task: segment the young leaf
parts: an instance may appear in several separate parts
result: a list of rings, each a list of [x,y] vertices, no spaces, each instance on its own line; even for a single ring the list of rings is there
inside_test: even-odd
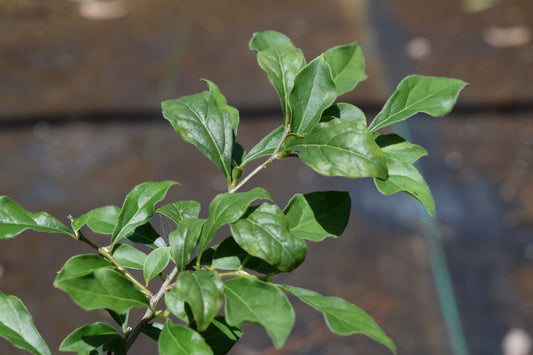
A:
[[[118,217],[120,210],[117,206],[105,206],[100,208],[94,209],[81,216],[77,218],[72,220],[72,227],[75,232],[77,232],[86,224],[93,232],[101,234],[112,234],[114,228],[117,223]]]
[[[162,214],[171,219],[177,224],[183,219],[193,219],[198,218],[201,208],[200,202],[195,201],[180,201],[175,203],[171,203],[160,207],[155,211]]]
[[[159,336],[158,345],[159,353],[167,355],[213,355],[213,351],[211,349],[206,343],[201,335],[189,328],[184,326],[173,324],[169,319],[165,324]]]
[[[147,256],[145,253],[134,247],[128,244],[116,244],[113,249],[112,255],[117,262],[121,265],[126,268],[142,270]]]
[[[242,166],[248,162],[261,157],[273,154],[281,139],[282,139],[285,128],[281,125],[273,131],[266,136],[250,150],[243,161]]]
[[[244,322],[249,322],[257,324],[265,329],[277,349],[281,348],[285,342],[293,326],[295,319],[294,311],[287,298],[278,288],[268,283],[253,279],[238,278],[229,280],[224,283],[224,292],[226,297],[225,310],[226,320],[229,325],[236,326]]]
[[[189,96],[185,96],[178,99],[165,101],[162,104],[163,115],[172,125],[177,133],[179,133],[184,140],[194,145],[206,156],[211,159],[228,180],[231,181],[231,167],[232,151],[234,143],[234,135],[233,122],[228,111],[220,109],[212,93],[205,91],[201,93]]]
[[[263,274],[279,273],[279,270],[275,268],[262,259],[255,257],[253,257],[237,244],[233,237],[228,237],[217,247],[211,263],[214,268],[224,270],[236,270],[240,268],[244,268],[256,271]]]
[[[73,235],[70,229],[46,212],[34,213],[29,212],[24,209],[17,203],[6,196],[0,196],[0,239],[9,239],[18,235],[28,229],[34,230],[39,232],[56,233],[66,234],[72,236]]]
[[[292,234],[296,237],[317,242],[329,237],[337,237],[341,235],[346,227],[350,216],[351,202],[350,196],[348,192],[331,191],[325,191],[305,194],[297,194],[292,197],[284,211],[289,221],[289,228]]]
[[[54,286],[69,294],[73,301],[85,310],[104,308],[112,310],[120,314],[126,313],[130,308],[137,307],[148,307],[149,303],[143,293],[121,274],[113,269],[113,265],[97,255],[93,254],[75,256],[67,261],[58,274],[54,282]]]
[[[143,267],[143,273],[146,284],[154,277],[156,276],[164,270],[168,264],[170,260],[170,248],[166,247],[164,248],[159,248],[152,251],[146,258]]]
[[[208,244],[214,237],[215,233],[222,225],[235,222],[237,220],[244,214],[251,202],[260,199],[272,200],[272,198],[268,192],[261,188],[255,188],[247,192],[225,193],[217,195],[212,201],[209,208],[209,216],[203,228],[199,242],[198,249],[199,254],[201,254]]]
[[[75,330],[64,339],[59,348],[60,351],[67,351],[88,352],[105,344],[115,338],[120,338],[119,333],[111,326],[106,323],[98,322],[97,323],[87,324]]]
[[[336,88],[332,76],[330,67],[321,55],[315,59],[302,69],[295,78],[294,87],[289,97],[289,103],[292,110],[290,128],[290,132],[300,135],[310,132],[319,121],[323,111],[335,101],[336,97]]]
[[[364,59],[363,58],[361,50],[357,43],[350,44],[337,46],[327,50],[323,55],[325,60],[330,65],[337,92],[337,96],[352,90],[360,82],[366,79]]]
[[[250,41],[249,46],[250,49],[258,52],[282,45],[292,45],[291,40],[285,35],[281,33],[274,31],[268,30],[270,31],[266,31],[258,33],[254,33]]]
[[[26,350],[35,355],[50,355],[51,353],[48,347],[36,328],[31,315],[20,299],[14,296],[9,296],[0,292],[0,336],[8,340],[13,345],[18,348]]]
[[[335,333],[343,335],[348,335],[358,333],[365,335],[389,348],[394,353],[396,353],[396,348],[394,344],[369,315],[359,308],[352,304],[340,298],[334,297],[325,297],[313,291],[291,286],[283,285],[277,285],[282,289],[298,297],[300,300],[323,313],[326,322],[330,330]]]
[[[460,80],[451,78],[431,77],[413,75],[405,78],[401,81],[393,95],[388,99],[383,108],[371,123],[369,129],[374,131],[391,124],[405,120],[417,113],[422,112],[435,117],[440,117],[450,112],[457,100],[459,92],[468,84]]]
[[[289,222],[287,218],[277,206],[265,203],[250,209],[246,216],[231,224],[231,228],[235,241],[246,251],[251,255],[260,258],[264,260],[281,271],[289,272],[299,266],[305,258],[307,247],[304,241],[293,236],[289,229]]]
[[[235,345],[242,335],[242,331],[240,326],[230,326],[226,321],[225,317],[221,316],[216,316],[206,330],[201,334],[206,342],[211,348],[214,354],[215,355],[226,355],[234,345]]]
[[[366,119],[364,114],[362,110],[355,106],[351,104],[345,103],[339,103],[333,105],[329,107],[324,111],[322,115],[321,122],[325,122],[329,121],[333,118],[338,118],[342,120],[349,121],[355,121],[366,126]]]
[[[335,118],[328,122],[319,123],[313,131],[302,138],[290,139],[286,141],[286,147],[299,156],[302,161],[319,173],[326,176],[341,176],[353,178],[368,177],[377,177],[385,179],[387,175],[387,166],[384,154],[375,142],[372,135],[364,125],[354,121],[344,121]]]
[[[214,98],[217,105],[220,109],[228,112],[232,125],[235,137],[237,135],[239,120],[239,113],[237,109],[227,104],[227,100],[220,91],[217,85],[210,81],[206,79],[202,79],[207,85]]]
[[[137,227],[142,225],[148,222],[154,214],[155,204],[161,201],[165,196],[170,187],[179,183],[167,180],[163,182],[150,182],[137,185],[126,197],[118,218],[117,224],[113,230],[112,243],[116,243],[120,240],[127,237],[133,233]]]
[[[184,272],[180,274],[176,284],[176,288],[182,301],[186,302],[190,305],[198,331],[205,331],[220,309],[222,305],[222,294],[223,284],[216,274],[205,270],[197,270],[192,273],[188,272]]]
[[[169,240],[171,255],[179,271],[184,270],[192,254],[200,236],[200,233],[206,220],[204,219],[182,219],[178,224],[176,230],[169,234]]]

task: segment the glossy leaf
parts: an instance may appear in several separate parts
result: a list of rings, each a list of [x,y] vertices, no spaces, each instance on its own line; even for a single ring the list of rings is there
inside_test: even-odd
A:
[[[337,96],[350,91],[360,82],[366,79],[364,59],[363,58],[361,50],[357,43],[350,44],[337,46],[327,50],[323,55],[325,60],[329,65],[331,69],[337,92]]]
[[[198,270],[192,273],[188,272],[184,272],[179,275],[176,285],[176,290],[178,291],[181,300],[190,305],[198,331],[205,331],[220,309],[222,305],[222,293],[223,285],[217,275],[205,270]]]
[[[243,165],[250,161],[264,156],[268,156],[273,154],[281,139],[282,139],[285,128],[281,125],[273,131],[266,136],[249,151],[243,162]]]
[[[364,125],[357,122],[343,121],[339,119],[333,119],[329,122],[319,123],[313,131],[302,138],[297,138],[286,141],[286,147],[299,156],[304,163],[319,173],[326,176],[341,176],[353,178],[370,177],[387,178],[386,160],[384,154],[375,142],[372,135]]]
[[[220,109],[215,98],[211,92],[205,91],[201,93],[189,96],[185,96],[178,99],[165,101],[162,103],[163,115],[172,125],[176,132],[186,141],[194,145],[206,156],[213,161],[220,171],[224,174],[228,181],[231,179],[231,166],[232,152],[234,141],[234,135],[233,122],[227,110]]]
[[[329,121],[333,118],[338,118],[342,120],[349,121],[355,121],[366,126],[366,119],[364,114],[362,110],[355,106],[351,104],[345,103],[339,103],[331,106],[326,109],[323,113],[321,120],[321,122],[325,122]]]
[[[411,143],[407,141],[403,138],[398,135],[394,134],[387,135],[380,135],[376,138],[376,142],[380,147],[385,154],[388,159],[393,159],[404,162],[404,163],[413,164],[422,157],[427,155],[427,151],[422,147]]]
[[[389,348],[394,353],[396,353],[396,348],[394,344],[368,314],[356,306],[340,298],[334,297],[325,297],[313,291],[291,286],[283,285],[279,285],[280,288],[298,297],[300,300],[323,313],[326,322],[330,330],[335,333],[343,335],[348,335],[358,333],[365,335]]]
[[[158,345],[159,354],[172,355],[211,355],[214,353],[208,345],[207,345],[202,336],[193,330],[185,326],[177,325],[173,324],[171,321],[167,321],[164,326],[159,336]]]
[[[182,219],[178,224],[177,228],[169,236],[169,240],[171,255],[179,271],[184,270],[197,244],[203,226],[206,220],[204,219]]]
[[[228,112],[232,125],[235,137],[237,135],[239,122],[239,113],[237,109],[227,104],[227,100],[226,99],[219,89],[217,85],[210,81],[206,79],[202,79],[207,85],[214,98],[217,105],[220,109]]]
[[[293,236],[289,229],[289,220],[277,206],[265,203],[250,209],[246,215],[230,226],[235,240],[241,247],[251,255],[262,259],[282,271],[288,272],[294,269],[302,263],[305,258],[307,247],[304,241]]]
[[[87,324],[75,330],[64,339],[59,348],[60,351],[76,351],[80,352],[93,350],[107,343],[112,340],[120,337],[119,333],[111,326],[106,323],[98,322],[97,323]]]
[[[331,191],[325,191],[305,194],[297,194],[292,197],[284,211],[289,221],[289,228],[292,234],[296,237],[317,242],[329,237],[337,237],[341,235],[346,227],[350,216],[351,202],[350,196],[348,192]]]
[[[137,185],[126,197],[118,218],[117,224],[113,232],[112,238],[112,242],[115,243],[122,239],[127,237],[133,233],[136,228],[148,222],[154,214],[155,204],[161,201],[165,196],[170,187],[179,183],[171,181],[166,181],[162,182],[150,182]]]
[[[161,273],[165,269],[168,264],[170,260],[170,248],[166,247],[164,248],[159,248],[152,251],[146,258],[143,267],[143,273],[146,284],[154,277]]]
[[[289,101],[292,111],[290,128],[290,132],[300,135],[303,135],[311,131],[319,121],[323,111],[335,101],[336,97],[336,88],[334,83],[329,65],[325,62],[324,58],[320,56],[311,62],[301,70],[295,78],[294,87],[289,97]]]
[[[164,215],[172,220],[177,224],[183,219],[193,219],[198,218],[201,208],[200,202],[195,201],[181,201],[177,202],[168,204],[160,207],[155,211]]]
[[[209,208],[209,216],[202,231],[198,247],[199,254],[201,254],[208,244],[214,237],[215,233],[222,225],[235,222],[237,220],[244,214],[251,202],[260,199],[272,200],[272,198],[268,192],[261,188],[255,188],[247,192],[225,193],[217,195],[212,201]]]
[[[258,33],[254,33],[250,41],[249,46],[250,49],[258,52],[282,45],[292,45],[292,41],[285,35],[279,32],[270,30]]]
[[[0,292],[0,336],[8,340],[15,347],[26,350],[31,353],[37,355],[50,355],[51,353],[48,347],[36,328],[31,315],[28,310],[20,299],[14,296],[10,296]]]
[[[185,301],[182,299],[178,290],[174,288],[165,294],[164,298],[166,307],[168,308],[170,312],[181,320],[188,324],[192,323],[194,319],[190,306],[187,310],[186,306]]]
[[[224,283],[225,287],[224,291],[226,296],[225,313],[228,324],[235,326],[245,322],[249,322],[257,324],[264,328],[272,340],[277,349],[281,348],[285,342],[293,326],[295,319],[294,311],[287,298],[278,288],[270,284],[258,280],[241,278],[238,278],[229,280]]]
[[[147,246],[153,249],[157,249],[158,248],[167,246],[165,241],[154,228],[150,223],[146,223],[137,227],[131,235],[127,237],[129,241]]]
[[[413,75],[405,78],[401,81],[393,95],[388,99],[383,108],[371,123],[369,129],[374,131],[391,124],[402,121],[412,116],[417,113],[422,112],[435,117],[439,117],[445,115],[452,109],[456,102],[460,91],[468,84],[460,80],[451,78],[431,77]]]
[[[77,232],[86,224],[93,232],[101,234],[112,234],[116,224],[118,220],[118,216],[120,212],[119,208],[115,206],[105,206],[100,208],[94,209],[81,216],[77,218],[72,220],[72,226],[73,230]]]
[[[54,286],[69,294],[73,301],[85,310],[104,308],[112,310],[120,314],[126,313],[130,309],[134,307],[148,307],[149,303],[145,296],[128,280],[121,274],[114,270],[113,265],[97,255],[91,254],[75,256],[68,260],[60,271],[54,282]]]
[[[240,268],[244,268],[256,271],[265,274],[277,273],[280,271],[262,259],[252,256],[237,244],[233,237],[228,237],[216,248],[211,263],[214,268],[224,270],[236,270]]]
[[[68,234],[67,235],[73,235],[70,229],[46,212],[34,213],[27,211],[14,201],[6,196],[0,196],[0,239],[10,239],[29,229],[40,232]]]
[[[113,249],[112,255],[117,262],[123,267],[133,269],[142,270],[147,256],[145,253],[134,247],[128,244],[116,244]]]
[[[202,334],[206,342],[210,347],[215,355],[226,355],[242,336],[242,329],[238,326],[230,326],[226,321],[225,317],[221,316],[216,316],[206,330]]]

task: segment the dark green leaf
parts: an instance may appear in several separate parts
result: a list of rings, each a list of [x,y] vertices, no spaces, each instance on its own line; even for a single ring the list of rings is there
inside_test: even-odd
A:
[[[177,228],[169,236],[169,242],[171,250],[171,255],[179,271],[184,270],[192,254],[200,236],[200,233],[206,220],[204,219],[183,219],[178,224]]]
[[[370,131],[374,131],[391,124],[402,121],[410,117],[419,112],[423,112],[434,117],[439,117],[444,115],[451,111],[457,100],[459,92],[468,84],[458,79],[412,75],[405,78],[401,81],[393,95],[388,99],[383,108],[369,126]]]
[[[235,222],[237,220],[243,215],[251,202],[260,199],[272,200],[272,198],[268,192],[261,188],[255,188],[247,192],[227,193],[217,195],[212,201],[209,208],[209,216],[202,231],[198,247],[199,254],[201,254],[208,244],[214,237],[215,233],[222,225]]]
[[[237,142],[234,143],[234,144],[232,156],[233,165],[234,165],[232,173],[232,178],[234,174],[235,176],[235,168],[241,166],[243,161],[246,159],[246,153],[242,145]],[[233,178],[234,181],[238,179]],[[242,176],[242,171],[241,174]]]
[[[156,341],[160,340],[159,339],[160,334],[164,326],[163,324],[159,323],[149,323],[151,324],[144,325],[141,329],[142,333],[146,334],[147,336]]]
[[[132,246],[128,244],[116,244],[113,249],[112,255],[118,263],[124,267],[133,269],[142,270],[147,256],[145,253]]]
[[[249,151],[243,162],[243,165],[252,160],[265,156],[273,154],[281,139],[282,139],[285,128],[284,128],[283,124],[263,138],[262,140]]]
[[[299,156],[303,162],[319,173],[326,176],[341,176],[353,178],[368,177],[374,177],[387,178],[386,160],[384,154],[375,142],[372,135],[364,124],[353,121],[344,121],[335,118],[328,122],[319,123],[315,129],[304,137],[286,141],[286,147]]]
[[[385,154],[387,158],[390,158],[404,162],[404,163],[413,164],[420,158],[427,155],[427,151],[422,147],[411,143],[407,141],[403,138],[398,135],[394,134],[387,135],[380,135],[376,138],[376,142],[380,147]]]
[[[154,214],[155,204],[162,200],[170,187],[179,183],[171,181],[166,181],[162,182],[150,182],[137,185],[126,197],[118,218],[117,224],[113,232],[112,238],[112,242],[115,243],[122,239],[127,237],[133,233],[137,227],[142,225],[148,222]]]
[[[111,326],[102,322],[96,322],[98,323],[87,324],[75,330],[64,339],[59,348],[60,351],[90,351],[107,343],[114,338],[120,338],[119,333]]]
[[[154,250],[146,257],[145,262],[143,268],[143,273],[146,284],[154,277],[156,276],[164,270],[168,264],[170,260],[170,250],[169,246],[164,248],[159,248]]]
[[[213,351],[214,355],[226,355],[242,336],[242,329],[238,326],[231,326],[228,324],[223,316],[216,316],[206,330],[202,334],[206,342],[211,348]]]
[[[267,283],[258,280],[241,278],[238,278],[229,280],[224,283],[226,299],[225,308],[225,312],[227,323],[231,325],[236,326],[244,322],[249,322],[257,324],[264,328],[268,333],[277,349],[281,348],[285,342],[293,326],[295,319],[294,311],[287,298],[278,288]]]
[[[288,272],[299,266],[305,258],[307,247],[304,241],[293,236],[289,229],[289,222],[287,218],[277,206],[265,203],[250,209],[246,216],[231,225],[231,229],[235,240],[241,247],[251,255],[262,259],[282,271]]]
[[[166,355],[212,355],[213,353],[210,347],[207,345],[202,336],[193,330],[187,327],[173,324],[171,321],[167,321],[164,326],[159,336],[158,345],[159,353]]]
[[[51,353],[48,347],[36,328],[31,315],[20,299],[14,296],[8,296],[0,291],[0,336],[8,340],[13,345],[18,348],[26,350],[36,355],[50,355]]]
[[[70,229],[46,212],[34,213],[29,212],[24,209],[17,203],[6,196],[0,196],[0,239],[9,239],[18,235],[28,229],[34,230],[39,232],[56,233],[66,234],[71,236],[73,235]]]
[[[351,44],[343,45],[334,47],[326,51],[323,55],[325,60],[330,65],[337,92],[337,96],[352,90],[360,82],[366,79],[364,59],[360,47],[356,42]]]
[[[163,115],[172,125],[177,133],[179,133],[184,140],[194,145],[206,156],[212,160],[229,181],[231,180],[231,163],[234,138],[233,122],[227,110],[220,109],[212,93],[205,91],[199,94],[189,96],[185,96],[178,99],[165,101],[162,103]]]
[[[270,31],[266,31],[258,33],[254,33],[252,39],[250,40],[249,47],[252,50],[259,52],[264,50],[282,45],[292,45],[291,40],[285,35],[281,33],[274,31],[268,30]]]
[[[233,237],[228,237],[217,247],[212,260],[212,267],[223,270],[236,270],[240,268],[245,268],[265,274],[277,273],[280,271],[265,261],[256,257],[253,257],[237,244]]]
[[[153,227],[150,223],[146,223],[134,229],[134,233],[126,238],[132,242],[145,245],[153,249],[157,249],[158,248],[167,246],[165,241]]]
[[[225,110],[229,115],[232,125],[235,137],[237,134],[239,122],[239,113],[237,109],[227,104],[227,100],[216,85],[212,82],[206,79],[202,80],[207,84],[209,89],[213,96],[217,105],[221,110]]]
[[[72,227],[75,232],[79,231],[85,224],[90,228],[93,232],[103,234],[112,234],[115,227],[117,223],[120,210],[117,206],[105,206],[100,208],[94,209],[81,216],[77,218],[72,220]]]
[[[86,310],[104,308],[112,310],[120,314],[126,313],[131,307],[147,307],[149,303],[145,296],[128,280],[121,274],[113,269],[112,264],[101,258],[96,255],[77,255],[68,260],[59,273],[54,282],[54,286],[69,294],[73,301]]]
[[[345,103],[339,103],[331,106],[324,111],[322,116],[321,121],[325,122],[329,121],[333,118],[338,118],[342,120],[349,121],[355,121],[366,126],[366,119],[364,113],[357,107],[351,104]]]
[[[337,237],[341,235],[346,227],[350,216],[351,202],[350,196],[348,192],[331,191],[325,191],[306,194],[297,194],[292,197],[284,211],[289,221],[289,228],[293,235],[299,238],[318,242],[327,237]]]
[[[176,289],[180,295],[180,299],[186,302],[190,305],[198,330],[202,331],[206,330],[208,326],[217,314],[222,305],[222,293],[223,285],[217,275],[205,270],[198,270],[192,273],[188,272],[181,273],[176,284]]]
[[[386,335],[369,315],[359,308],[352,304],[342,299],[335,297],[325,297],[313,291],[291,286],[283,285],[277,285],[282,289],[297,296],[301,300],[307,304],[323,313],[326,322],[330,330],[337,334],[346,335],[357,333],[363,334],[384,345],[389,348],[392,352],[396,353],[396,348],[394,344]]]
[[[336,89],[329,66],[321,55],[311,62],[301,70],[295,78],[294,87],[289,97],[290,106],[292,110],[290,132],[300,135],[306,134],[312,130],[319,121],[323,111],[333,103],[336,98]]]
[[[195,201],[179,201],[179,202],[167,204],[157,209],[156,212],[160,213],[166,216],[171,219],[177,224],[183,219],[193,219],[198,218],[201,208],[200,202]]]
[[[127,331],[128,327],[129,312],[127,312],[123,314],[119,314],[112,310],[108,309],[106,309],[106,310],[114,321],[119,325],[123,332],[124,333]]]

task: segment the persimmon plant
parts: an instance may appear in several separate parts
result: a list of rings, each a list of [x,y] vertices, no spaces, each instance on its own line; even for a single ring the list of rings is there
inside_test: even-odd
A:
[[[10,239],[27,230],[65,235],[87,244],[93,252],[71,257],[58,273],[53,285],[67,293],[75,303],[85,310],[104,309],[111,315],[101,322],[83,325],[64,338],[59,350],[82,354],[127,353],[141,332],[154,339],[161,354],[226,354],[242,335],[241,324],[249,321],[263,327],[277,349],[283,347],[295,322],[295,314],[286,294],[290,294],[323,314],[327,325],[332,332],[345,335],[362,333],[396,352],[394,344],[367,313],[345,300],[298,287],[275,283],[276,274],[291,272],[305,260],[307,243],[317,243],[328,237],[340,237],[349,219],[351,201],[348,192],[324,191],[293,195],[286,207],[277,207],[268,191],[261,187],[245,190],[246,186],[256,174],[278,160],[294,156],[322,175],[374,179],[377,190],[386,195],[402,191],[420,201],[430,214],[434,213],[434,203],[429,189],[414,163],[428,152],[395,134],[381,134],[378,130],[422,112],[434,116],[443,116],[451,110],[466,83],[457,79],[420,76],[406,77],[369,125],[363,112],[349,103],[335,103],[337,97],[351,90],[366,77],[360,46],[355,43],[334,47],[308,62],[287,36],[277,32],[267,31],[254,34],[249,46],[257,55],[258,62],[279,95],[283,114],[279,127],[268,134],[247,152],[237,142],[239,115],[212,81],[205,80],[208,91],[162,102],[163,115],[182,138],[195,146],[217,166],[227,181],[227,192],[218,195],[211,201],[207,218],[199,218],[200,204],[195,201],[178,201],[157,206],[170,188],[180,184],[174,181],[148,182],[138,185],[126,196],[122,207],[106,206],[92,210],[76,218],[70,217],[70,228],[46,212],[30,213],[6,196],[0,197],[0,239]],[[0,334],[15,346],[36,354],[50,354],[50,350],[34,325],[30,314],[19,298],[0,293]],[[149,222],[157,212],[175,223],[175,229],[168,235],[159,235]],[[215,234],[223,225],[229,225],[232,235],[214,246]],[[132,308],[146,309],[138,320],[129,314]],[[248,163],[261,158],[255,169],[249,169]],[[93,234],[107,235],[108,239],[94,238]],[[107,240],[100,246],[95,241]],[[152,280],[159,276],[163,283]]]

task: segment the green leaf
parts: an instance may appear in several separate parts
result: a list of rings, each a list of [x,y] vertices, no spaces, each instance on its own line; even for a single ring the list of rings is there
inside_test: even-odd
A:
[[[176,285],[176,289],[180,295],[180,299],[190,305],[198,330],[202,331],[206,330],[208,326],[217,314],[222,305],[222,296],[223,284],[216,274],[205,270],[197,270],[193,273],[187,272],[181,273],[178,278]]]
[[[360,47],[356,42],[351,44],[337,46],[327,50],[323,55],[325,60],[329,65],[331,69],[337,92],[337,96],[352,90],[360,82],[366,79],[364,59]]]
[[[168,181],[162,182],[149,182],[138,185],[127,195],[119,215],[118,220],[112,235],[112,244],[116,243],[120,240],[127,237],[133,233],[137,227],[142,225],[148,222],[154,214],[155,204],[161,201],[165,196],[169,188],[174,185],[178,185],[178,182]]]
[[[403,138],[398,135],[394,134],[387,135],[380,135],[376,138],[376,142],[380,147],[385,154],[388,159],[393,159],[401,161],[409,164],[413,164],[420,158],[427,155],[427,151],[422,147],[411,143],[407,141]]]
[[[170,250],[169,246],[164,248],[159,248],[152,251],[146,258],[143,267],[143,273],[146,284],[154,277],[156,276],[164,270],[168,264],[170,260]]]
[[[211,263],[214,268],[224,270],[236,270],[242,268],[253,270],[265,274],[278,273],[280,271],[263,260],[252,256],[237,244],[233,237],[228,237],[217,247]]]
[[[244,160],[242,166],[248,162],[261,157],[266,156],[273,154],[276,148],[280,142],[283,136],[285,129],[283,125],[281,125],[273,131],[266,136],[249,151]]]
[[[237,181],[236,180],[241,177],[239,175],[237,179],[235,177],[235,168],[239,168],[246,157],[246,153],[242,145],[235,141],[232,156],[232,160],[233,168],[232,173],[233,181]],[[242,168],[240,174],[242,175]]]
[[[270,30],[258,33],[254,33],[250,41],[249,46],[250,49],[258,52],[282,45],[292,45],[291,40],[285,35],[275,31]]]
[[[112,255],[117,262],[124,267],[133,269],[142,270],[147,256],[145,253],[134,247],[128,244],[116,244],[113,249]]]
[[[195,201],[180,201],[175,203],[171,203],[160,207],[155,211],[164,215],[172,220],[177,224],[183,219],[193,219],[198,218],[201,208],[200,202]]]
[[[165,241],[153,227],[150,223],[146,223],[139,226],[134,230],[133,234],[130,235],[126,238],[131,242],[140,244],[145,245],[153,249],[157,249],[158,248],[167,246]]]
[[[36,328],[31,315],[20,299],[14,296],[9,296],[0,292],[0,336],[8,340],[13,345],[18,348],[26,350],[35,355],[50,355],[51,353],[48,347]]]
[[[350,196],[348,192],[331,191],[325,191],[305,194],[297,194],[292,197],[284,211],[289,221],[289,228],[292,234],[296,237],[317,242],[329,237],[337,237],[341,235],[346,227],[350,216],[351,202]]]
[[[359,308],[352,304],[340,298],[334,297],[325,297],[313,291],[291,286],[283,285],[277,285],[282,289],[298,297],[300,300],[323,313],[326,322],[330,330],[335,333],[343,335],[348,335],[358,333],[365,335],[389,348],[394,353],[396,353],[396,348],[394,344],[369,315]]]
[[[181,320],[188,324],[192,323],[194,319],[192,312],[189,306],[185,304],[185,301],[181,298],[180,294],[177,289],[174,288],[165,294],[165,304],[171,313],[177,317]]]
[[[159,353],[167,355],[212,355],[213,353],[210,347],[207,345],[202,336],[193,330],[187,327],[173,324],[171,321],[167,321],[164,326],[160,334],[158,344]]]
[[[289,220],[277,206],[265,203],[256,207],[250,208],[246,216],[231,225],[231,229],[235,240],[241,247],[251,255],[262,259],[266,261],[271,265],[285,272],[290,272],[301,264],[305,258],[307,247],[304,241],[293,236],[289,229]]]
[[[94,209],[81,216],[77,218],[72,220],[72,227],[75,232],[77,232],[86,224],[93,232],[101,234],[112,234],[115,227],[117,223],[120,210],[117,206],[105,206],[100,208]]]
[[[171,255],[179,271],[184,270],[196,246],[203,226],[206,220],[204,219],[182,219],[178,224],[176,230],[169,234],[169,240]]]
[[[6,196],[0,196],[0,239],[9,239],[18,235],[28,229],[34,230],[39,232],[56,233],[66,234],[72,236],[73,235],[70,229],[46,212],[34,213],[29,212],[24,209],[17,203]]]
[[[369,126],[370,131],[374,131],[391,124],[402,121],[412,116],[417,113],[422,112],[435,117],[439,117],[444,115],[451,111],[457,100],[459,92],[468,84],[458,79],[412,75],[405,78],[401,81],[393,95],[388,99],[383,108]]]
[[[228,180],[231,181],[231,165],[232,151],[234,143],[234,135],[233,122],[227,110],[220,109],[212,92],[205,91],[201,93],[189,96],[185,96],[178,99],[165,101],[162,103],[163,115],[172,125],[176,132],[179,133],[184,140],[194,145],[206,156],[211,159]]]
[[[206,79],[202,79],[207,85],[214,98],[217,105],[221,110],[227,111],[231,120],[232,125],[235,137],[237,135],[239,120],[239,113],[237,109],[227,104],[227,100],[226,99],[219,89],[217,85],[210,81]]]
[[[145,296],[128,280],[121,274],[113,269],[113,265],[97,255],[93,254],[80,255],[75,256],[68,260],[60,271],[54,282],[54,286],[69,294],[73,301],[81,307],[86,310],[105,308],[115,311],[117,313],[122,314],[134,307],[148,307],[149,303]]]
[[[366,119],[364,114],[362,110],[355,106],[351,104],[345,103],[339,103],[331,106],[324,111],[320,122],[325,122],[329,121],[333,118],[338,118],[342,120],[349,121],[355,121],[366,126]]]
[[[244,214],[251,202],[260,199],[272,200],[272,198],[268,192],[261,188],[255,188],[247,192],[225,193],[217,195],[212,201],[209,208],[209,216],[203,228],[199,242],[198,249],[199,254],[201,254],[208,244],[214,237],[215,233],[222,225],[235,222],[237,220]]]
[[[294,87],[289,97],[289,101],[292,111],[290,132],[300,135],[303,135],[311,131],[319,121],[323,111],[335,101],[336,97],[336,88],[332,76],[330,68],[322,56],[315,59],[302,69],[295,78]]]
[[[120,336],[118,332],[111,326],[106,323],[98,322],[97,323],[87,324],[75,330],[64,339],[59,348],[60,351],[90,351],[107,343],[111,340]]]
[[[224,290],[226,298],[225,308],[225,312],[227,323],[231,325],[236,326],[244,322],[249,322],[257,324],[265,329],[277,349],[281,348],[285,342],[293,326],[295,319],[294,311],[287,298],[278,288],[268,283],[253,279],[243,278],[230,279],[224,283]]]
[[[384,154],[375,142],[372,135],[364,124],[353,121],[344,121],[335,118],[328,122],[319,123],[315,129],[304,137],[286,140],[286,147],[299,156],[304,163],[319,173],[326,176],[341,176],[353,178],[370,177],[387,178],[386,160]]]
[[[226,321],[225,317],[221,316],[216,316],[206,330],[202,334],[206,343],[210,346],[213,351],[214,355],[226,355],[242,336],[242,329],[238,326],[230,326]]]
[[[291,111],[289,101],[289,95],[293,89],[296,75],[306,64],[305,58],[301,50],[295,47],[291,44],[280,45],[260,51],[257,55],[257,59],[260,66],[267,74],[270,81],[276,90],[280,98],[285,118],[288,119]]]
[[[157,341],[159,340],[159,337],[164,325],[160,323],[151,323],[144,325],[141,329],[142,332],[149,337],[154,340]]]

